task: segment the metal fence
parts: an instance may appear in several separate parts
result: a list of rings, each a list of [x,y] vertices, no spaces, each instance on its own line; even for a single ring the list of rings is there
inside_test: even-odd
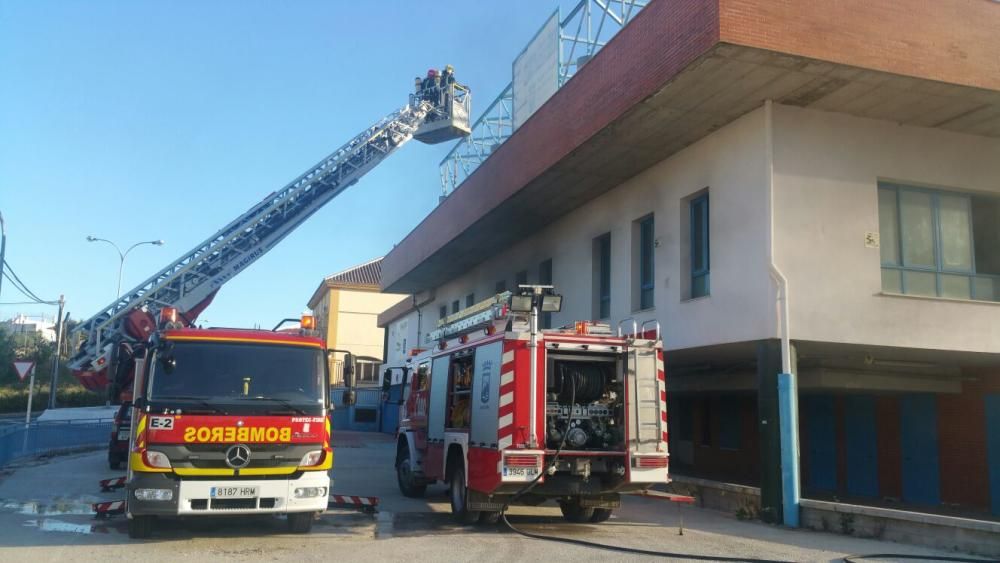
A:
[[[33,422],[27,428],[23,425],[13,425],[0,429],[0,467],[16,459],[72,448],[104,445],[108,443],[114,420],[99,420],[58,421],[48,422]]]

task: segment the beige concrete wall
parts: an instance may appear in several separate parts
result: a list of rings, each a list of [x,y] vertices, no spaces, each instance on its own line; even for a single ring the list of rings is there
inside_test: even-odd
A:
[[[766,216],[764,111],[757,109],[576,210],[540,232],[436,290],[437,300],[426,307],[424,320],[429,328],[437,322],[439,306],[459,298],[464,306],[464,296],[473,291],[477,301],[493,294],[496,282],[504,278],[511,289],[517,271],[528,270],[530,282],[537,283],[539,264],[550,257],[553,261],[553,283],[564,296],[563,311],[552,318],[556,326],[594,317],[593,238],[612,232],[611,320],[614,325],[623,318],[658,319],[663,327],[666,347],[672,349],[726,342],[753,340],[777,335],[766,251]],[[685,198],[709,188],[711,205],[712,295],[694,300],[683,300],[682,264],[688,253]],[[653,212],[655,216],[655,307],[649,310],[633,311],[632,291],[636,279],[632,269],[633,221]]]
[[[777,260],[791,284],[791,335],[795,339],[1000,353],[1000,308],[999,304],[882,295],[879,250],[865,246],[865,232],[878,232],[877,183],[879,179],[1000,196],[1000,139],[958,134],[940,130],[898,126],[892,123],[784,106],[774,106],[774,175]]]
[[[337,319],[334,338],[327,343],[330,347],[349,350],[356,355],[383,358],[384,330],[377,326],[377,315],[407,297],[403,295],[344,289],[335,289],[330,291],[338,294],[336,315]]]

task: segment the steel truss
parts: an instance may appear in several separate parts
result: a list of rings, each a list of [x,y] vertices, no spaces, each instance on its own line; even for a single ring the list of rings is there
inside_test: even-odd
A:
[[[648,0],[581,0],[565,18],[561,18],[559,28],[559,49],[558,86],[562,87],[585,64],[648,4]],[[504,88],[472,126],[472,134],[457,142],[441,162],[439,166],[443,195],[447,196],[463,182],[503,143],[513,134],[513,81]]]

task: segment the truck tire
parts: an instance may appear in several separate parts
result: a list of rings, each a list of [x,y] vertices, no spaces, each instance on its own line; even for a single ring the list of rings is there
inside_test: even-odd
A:
[[[314,516],[314,512],[299,512],[297,513],[289,513],[287,516],[287,523],[289,532],[297,534],[306,534],[310,532],[313,524]]]
[[[599,523],[607,521],[612,515],[615,509],[605,508],[594,508],[594,512],[589,521],[592,523]]]
[[[575,523],[583,523],[590,522],[594,515],[595,509],[581,506],[578,499],[570,501],[559,501],[560,508],[565,520]]]
[[[459,461],[452,470],[449,484],[449,488],[452,514],[460,524],[467,525],[475,523],[480,517],[480,512],[469,510],[467,504],[468,491],[465,482],[465,472],[464,465]]]
[[[137,515],[133,515],[128,521],[128,536],[132,539],[142,539],[149,538],[152,532],[153,523],[155,517],[146,515],[142,516]]]
[[[409,448],[404,446],[400,450],[396,468],[398,485],[401,492],[404,496],[412,498],[422,498],[425,494],[427,485],[417,480],[410,467],[410,455]]]

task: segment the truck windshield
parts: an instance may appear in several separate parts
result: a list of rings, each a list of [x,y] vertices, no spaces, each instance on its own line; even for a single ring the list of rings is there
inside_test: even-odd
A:
[[[147,396],[150,401],[192,401],[218,409],[219,405],[256,405],[256,409],[302,411],[302,407],[310,407],[310,411],[324,404],[325,370],[326,361],[321,349],[301,346],[245,343],[175,341],[165,349],[160,349],[152,359]]]

